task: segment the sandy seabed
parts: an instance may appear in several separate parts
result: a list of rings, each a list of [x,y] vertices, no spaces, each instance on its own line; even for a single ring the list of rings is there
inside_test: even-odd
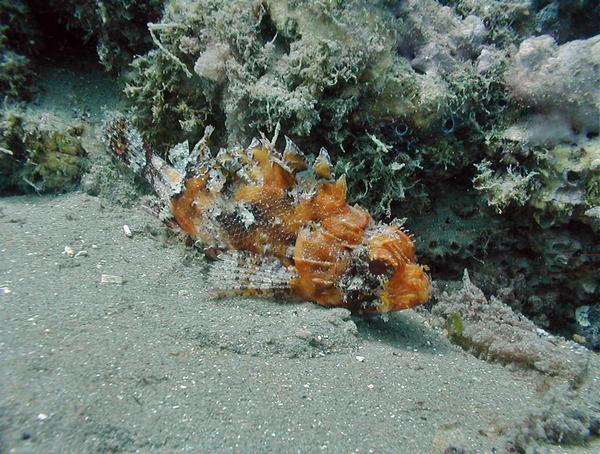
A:
[[[447,446],[461,446],[477,452],[504,452],[507,433],[541,401],[539,374],[481,361],[451,344],[440,332],[428,327],[426,315],[411,311],[394,314],[388,322],[353,319],[346,310],[321,308],[315,305],[248,299],[211,299],[203,282],[204,264],[179,239],[164,237],[165,227],[139,207],[125,208],[81,192],[55,197],[13,197],[0,199],[0,284],[0,348],[2,359],[0,378],[0,431],[3,452],[170,452],[174,451],[245,452],[442,452]],[[550,448],[550,452],[597,452],[592,448]],[[102,282],[102,275],[117,276],[116,282]],[[132,237],[125,235],[123,224],[130,226]]]

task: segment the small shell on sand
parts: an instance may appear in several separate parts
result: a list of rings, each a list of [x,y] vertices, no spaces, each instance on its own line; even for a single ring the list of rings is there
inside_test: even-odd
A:
[[[102,274],[101,277],[100,281],[101,283],[114,284],[123,284],[124,280],[122,276],[105,274]]]

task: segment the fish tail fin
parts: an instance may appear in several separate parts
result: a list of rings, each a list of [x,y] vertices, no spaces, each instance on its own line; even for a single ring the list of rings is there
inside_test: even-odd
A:
[[[124,161],[135,173],[142,175],[151,158],[153,151],[144,141],[140,133],[122,113],[109,113],[105,119],[102,129],[102,138],[104,142],[113,154]]]
[[[180,193],[183,186],[183,173],[166,163],[161,157],[156,154],[150,145],[145,142],[141,134],[131,123],[126,116],[120,113],[111,113],[106,118],[103,127],[103,140],[113,154],[124,161],[135,173],[141,175],[150,183],[161,198],[167,200]]]

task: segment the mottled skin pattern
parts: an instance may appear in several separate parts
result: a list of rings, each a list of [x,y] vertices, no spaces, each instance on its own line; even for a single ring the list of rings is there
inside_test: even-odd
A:
[[[265,139],[253,142],[249,147],[220,152],[214,159],[203,142],[198,145],[179,171],[157,158],[146,144],[137,151],[122,152],[127,146],[128,124],[122,119],[107,126],[106,133],[109,144],[117,154],[128,162],[140,162],[140,153],[144,154],[146,163],[141,171],[163,197],[169,198],[167,207],[178,226],[205,248],[210,255],[217,256],[223,251],[242,251],[235,262],[240,268],[238,275],[250,276],[246,283],[233,286],[233,293],[256,294],[259,287],[267,295],[269,285],[263,285],[265,276],[257,271],[254,275],[261,276],[261,286],[253,286],[253,267],[260,268],[261,260],[277,260],[282,273],[270,271],[274,288],[283,288],[276,276],[286,276],[285,290],[290,294],[322,305],[346,307],[357,313],[384,313],[413,307],[427,301],[430,293],[430,280],[425,268],[416,263],[415,248],[410,236],[398,225],[377,224],[364,208],[347,204],[345,176],[334,181],[328,155],[323,149],[310,170],[303,154],[289,141],[283,154],[277,152],[271,142]],[[230,276],[236,276],[236,269],[217,278],[226,287]]]

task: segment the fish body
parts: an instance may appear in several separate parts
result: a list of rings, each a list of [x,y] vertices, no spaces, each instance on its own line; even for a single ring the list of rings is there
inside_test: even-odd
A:
[[[223,294],[264,295],[289,295],[327,306],[347,307],[356,313],[385,313],[413,307],[427,301],[431,287],[426,268],[416,262],[415,247],[411,237],[399,224],[376,223],[364,208],[347,204],[347,187],[345,177],[334,180],[329,156],[323,148],[310,167],[305,155],[286,136],[286,147],[281,153],[274,148],[275,140],[255,140],[246,148],[223,149],[213,157],[207,145],[210,129],[191,151],[186,141],[168,152],[169,163],[158,156],[122,115],[107,121],[104,135],[109,148],[151,183],[164,204],[163,217],[174,222],[211,256],[216,258],[209,275],[212,287]]]

